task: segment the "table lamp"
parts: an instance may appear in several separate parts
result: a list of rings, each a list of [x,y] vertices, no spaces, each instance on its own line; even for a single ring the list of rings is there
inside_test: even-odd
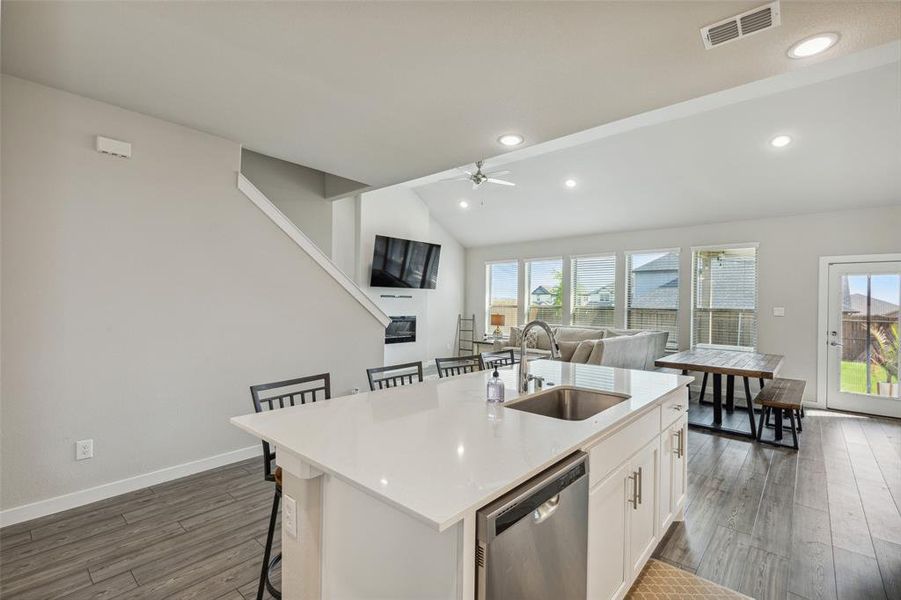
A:
[[[505,316],[502,314],[491,314],[490,319],[490,324],[496,327],[493,333],[495,339],[501,338],[502,334],[500,327],[505,325]]]

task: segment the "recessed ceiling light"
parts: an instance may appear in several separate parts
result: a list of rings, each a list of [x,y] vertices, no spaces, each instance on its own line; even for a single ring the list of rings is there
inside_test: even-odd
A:
[[[566,180],[565,180],[564,184],[566,187],[571,189],[576,187],[577,183],[576,180],[572,179],[568,179]]]
[[[839,34],[830,32],[815,35],[800,41],[792,46],[788,51],[788,57],[796,59],[806,58],[826,51],[837,43],[839,39]]]
[[[791,136],[785,135],[778,135],[771,140],[770,143],[773,147],[780,148],[784,147],[790,144],[792,140]]]
[[[469,205],[468,201],[464,199],[459,201],[459,206],[464,209],[469,207]]]
[[[509,147],[517,146],[523,143],[524,139],[522,135],[512,133],[508,134],[504,134],[498,138],[498,142],[503,145]]]

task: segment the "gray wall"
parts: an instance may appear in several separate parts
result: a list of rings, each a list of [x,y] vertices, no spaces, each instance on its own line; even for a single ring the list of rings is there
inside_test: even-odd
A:
[[[250,412],[249,384],[331,370],[335,396],[365,385],[364,368],[382,362],[383,327],[235,188],[241,148],[233,142],[95,101],[6,76],[2,80],[2,320],[2,421],[0,507],[6,509],[257,444],[228,423],[228,417]],[[93,138],[97,133],[133,142],[133,159],[118,159],[93,151]],[[95,459],[75,462],[74,441],[94,438]]]
[[[625,280],[624,251],[635,251],[677,248],[681,249],[679,330],[680,344],[684,349],[690,342],[690,268],[692,246],[752,242],[758,242],[759,314],[758,347],[760,351],[785,354],[783,375],[807,380],[806,399],[813,402],[816,396],[817,345],[818,259],[822,256],[901,252],[901,205],[884,208],[703,225],[688,227],[585,236],[467,249],[466,311],[476,313],[480,329],[485,324],[485,261],[513,258],[537,258],[611,252],[617,254],[617,323],[624,323],[623,293]],[[774,317],[771,310],[776,306],[785,307],[786,317]]]
[[[295,223],[302,232],[319,246],[327,255],[332,256],[332,202],[326,199],[326,174],[320,171],[244,149],[241,154],[241,172],[271,201],[290,219]]]

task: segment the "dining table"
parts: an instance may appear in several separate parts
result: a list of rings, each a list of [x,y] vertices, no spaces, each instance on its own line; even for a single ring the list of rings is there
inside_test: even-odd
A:
[[[656,359],[655,366],[680,370],[685,376],[691,371],[704,373],[704,388],[709,373],[713,380],[713,415],[712,422],[706,423],[691,419],[691,411],[689,411],[689,426],[697,428],[724,432],[757,439],[757,427],[755,423],[753,398],[750,391],[749,378],[757,379],[762,390],[765,380],[774,380],[785,358],[781,355],[746,351],[698,347]],[[750,432],[740,429],[725,427],[723,423],[723,400],[722,379],[724,375],[726,379],[725,410],[731,414],[735,408],[735,377],[741,377],[743,381]]]

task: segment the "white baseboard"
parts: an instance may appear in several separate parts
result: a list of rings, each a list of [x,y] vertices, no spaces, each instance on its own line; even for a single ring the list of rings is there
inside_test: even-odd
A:
[[[256,444],[252,446],[166,468],[55,497],[0,511],[0,528],[74,508],[197,473],[262,455],[260,445]]]

